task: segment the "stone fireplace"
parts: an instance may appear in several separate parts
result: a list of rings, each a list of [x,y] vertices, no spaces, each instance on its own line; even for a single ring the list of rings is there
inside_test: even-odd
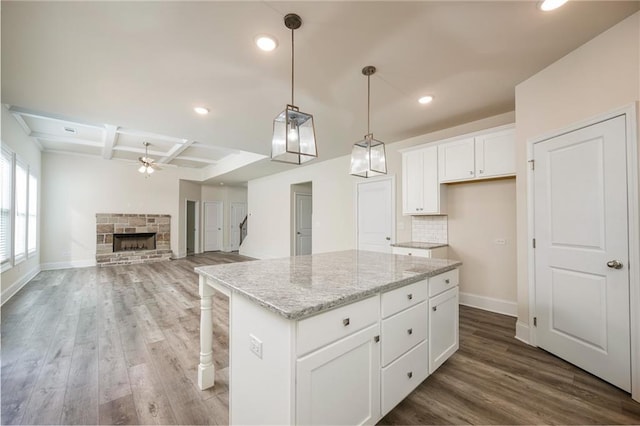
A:
[[[97,237],[96,254],[96,261],[98,265],[103,266],[142,263],[169,260],[172,254],[170,243],[170,233],[171,219],[170,215],[142,214],[130,214],[100,213],[96,216],[96,233]]]

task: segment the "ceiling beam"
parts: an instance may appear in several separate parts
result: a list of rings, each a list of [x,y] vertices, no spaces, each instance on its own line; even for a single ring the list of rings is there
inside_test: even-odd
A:
[[[105,125],[105,129],[103,135],[103,140],[104,144],[102,154],[103,158],[108,160],[112,159],[115,145],[116,145],[118,138],[118,126],[109,125]]]
[[[47,120],[61,122],[70,125],[74,125],[92,128],[102,129],[102,126],[91,123],[76,120],[72,120],[61,117],[54,115],[46,115],[34,112],[27,109],[14,106],[11,106],[8,108],[11,113],[18,114],[24,116]]]
[[[131,129],[123,128],[119,128],[117,133],[144,138],[149,138],[151,139],[167,141],[175,143],[183,143],[184,139],[157,134]]]
[[[69,138],[62,136],[53,135],[41,132],[31,131],[28,136],[34,138],[40,139],[53,142],[67,143],[71,144],[89,146],[102,148],[103,144],[102,142],[83,139],[77,138]]]
[[[193,144],[195,143],[195,141],[189,140],[183,140],[184,142],[176,144],[167,152],[166,156],[163,157],[157,162],[165,164],[172,161]]]
[[[207,164],[218,164],[218,161],[199,157],[193,157],[179,156],[174,159],[178,160],[182,160],[196,162]]]

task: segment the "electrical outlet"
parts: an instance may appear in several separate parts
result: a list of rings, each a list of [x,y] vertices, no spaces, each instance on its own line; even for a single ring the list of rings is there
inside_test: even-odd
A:
[[[500,245],[504,245],[506,244],[506,240],[504,239],[498,238],[500,239],[495,239],[495,244]]]
[[[250,334],[249,338],[250,337],[249,341],[250,345],[249,347],[252,353],[253,352],[258,358],[262,359],[262,341],[261,341],[255,336],[251,334]]]

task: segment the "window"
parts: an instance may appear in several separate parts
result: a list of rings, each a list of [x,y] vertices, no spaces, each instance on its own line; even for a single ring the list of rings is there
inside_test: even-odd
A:
[[[29,174],[28,195],[28,218],[27,231],[28,235],[27,242],[27,247],[28,255],[34,254],[36,252],[37,218],[37,202],[38,198],[37,185],[37,178],[31,173]]]
[[[14,247],[14,264],[24,260],[26,255],[27,223],[27,203],[28,177],[27,166],[21,161],[16,159],[15,168],[15,204]]]
[[[6,266],[10,266],[11,254],[12,207],[13,173],[13,154],[3,147],[2,150],[0,168],[1,166],[2,188],[0,211],[0,260],[4,271]]]

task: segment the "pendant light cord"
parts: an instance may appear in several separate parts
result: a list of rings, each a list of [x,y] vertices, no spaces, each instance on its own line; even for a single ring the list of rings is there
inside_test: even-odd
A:
[[[295,105],[294,100],[294,30],[292,27],[291,32],[291,43],[292,47],[291,54],[291,105]]]
[[[367,99],[368,97],[367,108],[367,134],[370,134],[370,75],[367,76],[368,86],[368,94]]]

